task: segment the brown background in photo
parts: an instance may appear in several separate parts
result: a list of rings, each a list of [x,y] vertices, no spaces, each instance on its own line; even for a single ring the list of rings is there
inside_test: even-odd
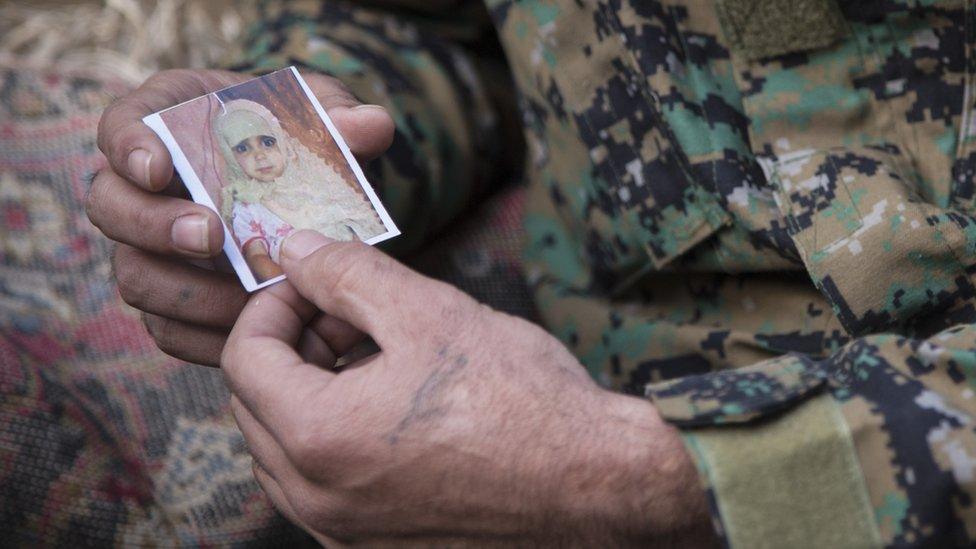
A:
[[[215,95],[225,102],[237,99],[247,99],[263,105],[278,119],[285,132],[297,139],[311,151],[335,168],[353,189],[366,196],[338,146],[290,70],[282,70],[228,89],[213,93],[161,113],[161,117],[179,145],[187,159],[219,210],[221,206],[220,188],[226,183],[224,176],[225,169],[224,160],[212,131],[214,117],[221,112],[221,106]]]

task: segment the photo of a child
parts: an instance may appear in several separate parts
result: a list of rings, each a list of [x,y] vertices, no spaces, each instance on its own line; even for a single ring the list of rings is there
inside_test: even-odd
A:
[[[216,117],[213,125],[227,168],[228,183],[222,189],[221,214],[242,246],[245,258],[254,270],[267,279],[280,274],[277,264],[280,244],[295,229],[313,229],[336,240],[368,240],[387,231],[381,220],[364,196],[356,193],[333,168],[283,131],[280,125],[267,108],[246,99],[237,99],[224,104],[225,111]]]
[[[281,245],[286,237],[297,230],[311,229],[337,240],[360,240],[372,244],[400,234],[332,125],[305,87],[296,71],[287,69],[207,95],[148,117],[146,121],[166,142],[174,158],[174,163],[194,199],[219,211],[232,245],[224,248],[249,291],[278,280],[282,273],[278,264]]]

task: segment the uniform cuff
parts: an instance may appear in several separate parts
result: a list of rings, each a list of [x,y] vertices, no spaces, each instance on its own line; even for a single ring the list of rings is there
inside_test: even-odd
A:
[[[795,546],[826,547],[881,546],[880,536],[849,429],[835,399],[822,389],[822,375],[816,374],[812,363],[797,357],[786,357],[747,369],[716,373],[650,386],[648,392],[663,417],[682,429],[682,438],[697,467],[708,494],[716,529],[730,547]]]

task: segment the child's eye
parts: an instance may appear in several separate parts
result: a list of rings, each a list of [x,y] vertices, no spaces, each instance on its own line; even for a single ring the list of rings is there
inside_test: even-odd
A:
[[[234,151],[238,153],[243,153],[247,152],[247,145],[244,143],[240,143],[234,147]]]
[[[267,137],[267,136],[263,138],[262,143],[264,146],[269,148],[275,146],[276,142],[276,139],[272,137]]]

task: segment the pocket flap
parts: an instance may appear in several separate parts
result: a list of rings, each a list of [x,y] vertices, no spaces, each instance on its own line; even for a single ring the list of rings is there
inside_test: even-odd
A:
[[[813,362],[798,356],[787,355],[743,368],[685,377],[648,386],[646,393],[665,420],[680,427],[697,427],[731,423],[744,423],[785,409],[819,389],[826,381],[826,374]]]
[[[919,326],[941,316],[949,309],[974,297],[974,290],[961,258],[967,256],[967,238],[960,224],[967,222],[962,216],[923,201],[900,168],[904,160],[895,146],[885,145],[804,151],[774,160],[760,159],[768,179],[774,185],[776,201],[786,221],[787,228],[813,281],[831,304],[844,328],[855,337],[890,329],[907,327],[909,323]],[[937,330],[946,326],[930,326]]]
[[[580,28],[591,28],[597,15],[613,32],[587,48],[568,48],[560,52],[560,62],[569,67],[586,67],[580,71],[563,70],[554,73],[553,77],[579,136],[587,148],[594,169],[601,183],[597,202],[608,209],[611,216],[622,219],[647,253],[654,268],[662,268],[730,222],[731,217],[722,205],[714,189],[707,188],[696,177],[670,126],[661,113],[660,100],[649,87],[646,76],[637,64],[613,10],[592,13],[592,6],[566,8],[554,28],[552,38],[553,43],[575,43]]]

